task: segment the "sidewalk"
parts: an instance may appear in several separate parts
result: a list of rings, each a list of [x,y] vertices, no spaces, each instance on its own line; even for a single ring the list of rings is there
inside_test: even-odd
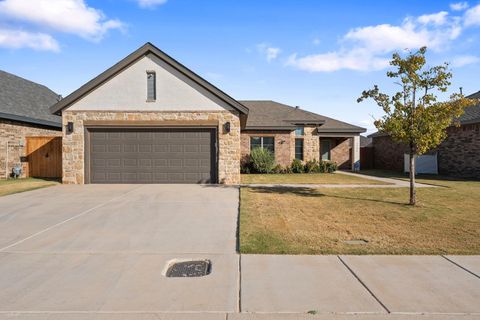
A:
[[[309,313],[324,314],[421,314],[480,315],[480,256],[337,256],[241,255],[241,311],[257,313],[294,313],[305,314]]]
[[[363,179],[379,181],[386,183],[384,184],[318,184],[243,184],[240,186],[249,187],[256,187],[279,188],[310,188],[314,189],[321,188],[402,188],[409,187],[409,182],[402,180],[389,178],[377,177],[367,175],[358,173],[354,173],[342,171],[338,171],[334,174],[341,174],[354,176],[363,178]],[[421,188],[435,188],[438,186],[425,184],[415,183],[416,187]]]

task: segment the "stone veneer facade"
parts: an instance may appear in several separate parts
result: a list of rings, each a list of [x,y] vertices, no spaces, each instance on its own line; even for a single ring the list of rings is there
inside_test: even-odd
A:
[[[331,141],[331,161],[336,162],[341,169],[351,169],[350,142],[351,138],[341,138],[319,137],[316,133],[315,127],[304,127],[304,136],[296,136],[294,131],[270,131],[250,130],[242,131],[241,136],[241,154],[243,159],[250,154],[250,137],[254,136],[275,137],[275,157],[276,163],[284,167],[291,165],[292,161],[295,157],[295,139],[299,138],[304,140],[304,161],[315,160],[320,160],[320,140],[327,139]]]
[[[8,174],[10,175],[12,168],[20,163],[22,167],[22,177],[26,177],[28,162],[25,161],[27,156],[26,151],[26,137],[43,136],[63,136],[60,127],[56,130],[49,127],[4,119],[0,119],[0,179],[5,179],[7,175],[6,169],[8,166]],[[8,148],[8,164],[6,164],[6,154],[7,142],[11,143]],[[23,146],[20,145],[22,141]]]
[[[439,174],[480,179],[480,124],[471,124],[458,127],[451,127],[447,129],[448,136],[433,152],[437,152],[438,156],[438,164]],[[383,169],[399,171],[403,171],[404,153],[408,153],[408,149],[406,145],[393,142],[389,136],[379,136],[373,138],[374,156],[374,164],[376,169]]]
[[[217,166],[219,183],[228,184],[236,184],[240,183],[240,121],[238,112],[234,111],[177,112],[116,112],[94,111],[73,111],[65,110],[62,117],[64,126],[69,122],[74,122],[74,132],[69,134],[65,133],[63,137],[63,183],[70,184],[83,184],[85,181],[85,165],[84,167],[85,155],[85,121],[89,125],[93,125],[97,122],[103,125],[111,122],[112,126],[120,127],[121,125],[127,126],[136,121],[146,125],[150,122],[156,126],[162,127],[162,121],[168,122],[168,126],[175,126],[175,122],[181,123],[184,127],[187,122],[195,123],[205,121],[218,123],[218,162]],[[230,133],[223,133],[223,126],[226,122],[230,122]]]
[[[259,131],[257,130],[253,131],[250,130],[246,131],[242,131],[241,136],[241,156],[242,162],[250,153],[250,137],[274,137],[275,149],[275,159],[276,163],[284,167],[289,166],[291,163],[294,156],[294,140],[295,136],[293,131],[280,131],[276,132],[268,131]]]

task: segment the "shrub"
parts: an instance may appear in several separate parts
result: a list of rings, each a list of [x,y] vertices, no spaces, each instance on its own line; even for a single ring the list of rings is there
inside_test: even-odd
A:
[[[295,159],[292,161],[291,168],[291,172],[294,173],[303,173],[305,170],[304,166],[300,160],[299,159]]]
[[[258,173],[271,173],[275,165],[275,161],[273,153],[267,149],[263,148],[254,148],[250,154],[250,158],[253,170]]]
[[[273,167],[272,172],[272,173],[276,174],[280,174],[285,173],[285,169],[280,165],[278,163],[277,165]]]
[[[326,162],[327,164],[326,168],[326,172],[331,173],[335,172],[336,171],[338,167],[336,163],[334,162]]]
[[[319,162],[315,159],[306,161],[304,169],[306,173],[317,173],[321,172]]]
[[[248,161],[248,163],[241,163],[240,172],[243,174],[250,174],[251,172],[251,165]]]

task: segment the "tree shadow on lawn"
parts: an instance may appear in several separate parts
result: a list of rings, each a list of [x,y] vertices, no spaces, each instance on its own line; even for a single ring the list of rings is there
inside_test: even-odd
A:
[[[339,195],[331,195],[320,192],[319,189],[304,187],[291,187],[276,186],[272,187],[247,187],[252,190],[258,193],[273,194],[291,194],[300,196],[305,197],[326,197],[342,199],[347,200],[357,200],[374,202],[405,206],[409,206],[408,203],[404,202],[384,200],[362,197],[355,197]],[[375,190],[371,190],[372,192]]]

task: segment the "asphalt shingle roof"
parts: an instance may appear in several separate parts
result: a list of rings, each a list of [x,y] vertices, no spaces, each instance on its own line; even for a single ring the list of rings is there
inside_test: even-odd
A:
[[[479,104],[466,108],[464,113],[459,119],[462,124],[467,124],[480,122],[480,102]],[[471,95],[467,96],[467,98],[474,99],[479,99],[480,101],[480,91],[477,92]]]
[[[44,86],[6,72],[0,69],[0,118],[15,120],[46,125],[50,126],[61,127],[61,117],[50,113],[49,108],[57,102],[59,97],[55,92]]]
[[[264,100],[240,100],[239,102],[246,106],[249,110],[249,112],[246,124],[246,129],[275,129],[279,128],[292,129],[296,127],[295,123],[302,124],[310,123],[313,124],[320,124],[318,131],[321,132],[365,132],[364,128],[359,127],[321,115],[317,114],[298,108],[279,103],[274,101]]]

